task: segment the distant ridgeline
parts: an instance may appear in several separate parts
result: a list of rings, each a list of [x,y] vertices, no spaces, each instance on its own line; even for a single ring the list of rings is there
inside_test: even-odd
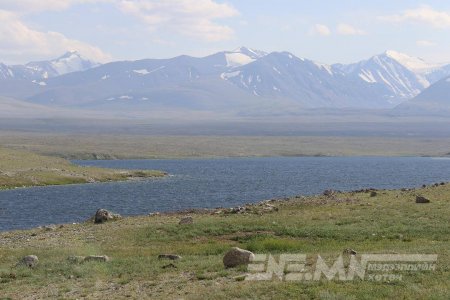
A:
[[[126,110],[142,112],[148,111],[181,110],[216,112],[227,112],[244,115],[251,113],[276,114],[286,114],[307,109],[327,108],[382,109],[397,108],[392,112],[409,113],[429,111],[435,113],[450,111],[450,99],[449,64],[433,64],[391,50],[357,63],[346,65],[340,64],[328,65],[297,57],[287,52],[269,53],[242,47],[231,51],[225,51],[199,58],[184,55],[169,59],[150,59],[113,62],[101,65],[83,57],[75,52],[69,52],[58,59],[12,66],[0,64],[0,96],[17,99],[33,104],[70,109],[75,108],[82,109],[120,112]]]

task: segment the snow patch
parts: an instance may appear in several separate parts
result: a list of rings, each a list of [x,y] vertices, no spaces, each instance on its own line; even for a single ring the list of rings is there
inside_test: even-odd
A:
[[[34,80],[31,82],[37,84],[41,86],[46,86],[47,85],[46,82],[41,81],[39,82],[35,80]]]
[[[133,72],[141,75],[146,75],[151,73],[146,69],[140,69],[138,70],[133,70]]]
[[[225,80],[227,80],[231,78],[236,77],[240,75],[241,71],[233,71],[235,72],[223,73],[221,74],[220,77]]]
[[[227,67],[235,67],[245,65],[254,61],[256,60],[252,58],[251,57],[241,53],[225,53],[226,63],[227,61]]]
[[[366,70],[362,70],[362,73],[359,74],[359,77],[363,79],[365,81],[371,83],[375,83],[377,82],[372,73],[371,72]]]
[[[100,79],[105,80],[107,79],[110,78],[110,75],[105,75]]]
[[[417,73],[422,73],[426,74],[438,68],[443,66],[445,64],[429,63],[421,58],[417,57],[413,57],[405,54],[390,50],[384,52],[386,56],[396,61],[410,70]]]
[[[324,69],[328,74],[333,75],[333,73],[331,67],[331,66],[325,64],[314,62],[315,65],[320,69]]]
[[[276,67],[272,67],[274,68],[272,69],[280,75],[282,74]]]
[[[155,69],[149,71],[149,70],[145,69],[131,70],[135,73],[142,75],[147,75],[161,70],[165,68],[165,66],[160,66],[162,67],[159,67]]]
[[[124,95],[122,96],[120,96],[119,99],[124,100],[130,100],[134,98],[132,96]]]

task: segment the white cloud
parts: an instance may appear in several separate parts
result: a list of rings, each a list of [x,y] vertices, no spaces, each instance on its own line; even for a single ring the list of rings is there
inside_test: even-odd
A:
[[[36,59],[46,57],[58,56],[69,50],[77,50],[85,56],[97,61],[102,62],[109,60],[110,56],[106,54],[99,48],[80,41],[68,38],[62,34],[57,32],[43,32],[35,30],[27,26],[16,14],[9,12],[0,10],[0,23],[8,26],[0,26],[0,55],[8,60],[17,62],[32,59]]]
[[[341,23],[337,25],[337,33],[341,35],[364,35],[367,33],[360,29],[359,29],[347,24]]]
[[[327,26],[323,24],[315,24],[311,30],[309,31],[310,35],[314,35],[329,36],[331,33],[331,31],[328,26]]]
[[[395,23],[412,22],[430,25],[435,28],[445,29],[446,28],[450,28],[450,14],[446,12],[442,11],[438,11],[433,9],[429,6],[421,6],[415,9],[406,10],[400,14],[398,14],[387,16],[383,16],[379,18],[380,20],[387,21]]]
[[[47,11],[61,11],[67,9],[72,6],[78,4],[83,4],[101,2],[112,2],[116,0],[38,0],[0,0],[0,9],[3,10],[14,12],[18,14],[23,14],[40,12]]]
[[[438,45],[434,42],[426,40],[419,40],[417,42],[416,40],[416,44],[419,46],[426,47],[433,47]]]
[[[207,41],[219,41],[231,39],[234,35],[234,31],[228,26],[219,24],[216,20],[238,16],[239,12],[235,8],[228,4],[224,3],[217,3],[211,0],[169,0],[165,1],[143,0],[121,0],[118,7],[124,12],[135,16],[146,24],[150,30],[155,31],[164,29],[175,33],[194,38]]]

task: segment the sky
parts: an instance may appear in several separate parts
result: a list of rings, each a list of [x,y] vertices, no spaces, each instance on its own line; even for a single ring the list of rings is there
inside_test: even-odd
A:
[[[450,62],[450,1],[379,0],[375,1],[347,0],[308,0],[144,0],[0,0],[0,63],[15,64],[55,58],[69,51],[78,51],[85,56],[100,62],[149,58],[167,58],[181,55],[204,56],[217,52],[244,46],[268,52],[277,51],[288,51],[298,56],[329,64],[357,62],[388,50],[395,50],[433,62]]]

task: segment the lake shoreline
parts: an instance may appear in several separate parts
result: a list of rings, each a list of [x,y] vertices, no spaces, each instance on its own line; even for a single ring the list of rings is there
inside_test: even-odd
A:
[[[361,189],[348,191],[336,190],[325,190],[323,193],[314,195],[292,195],[287,197],[267,199],[249,203],[242,203],[241,205],[232,207],[200,208],[188,208],[180,210],[164,211],[155,211],[144,214],[128,215],[121,216],[120,219],[128,219],[150,217],[178,217],[194,215],[218,215],[237,214],[248,211],[252,211],[254,207],[279,205],[291,201],[300,201],[298,200],[308,201],[311,203],[318,199],[322,199],[325,197],[326,201],[319,203],[321,205],[335,201],[337,203],[342,202],[342,199],[336,198],[339,194],[352,195],[364,193],[366,194],[375,193],[375,194],[382,193],[391,192],[414,193],[429,188],[434,188],[442,186],[449,185],[450,181],[448,182],[440,182],[415,188],[383,189],[378,189],[369,187]],[[66,226],[92,223],[96,211],[92,211],[92,216],[81,222],[69,222],[58,224],[42,224],[34,227],[11,230],[0,230],[0,234],[37,230],[45,229],[50,227],[55,228],[61,228]],[[111,211],[112,214],[116,213],[115,211]],[[105,206],[103,209],[109,210]]]
[[[448,299],[449,253],[448,226],[450,184],[439,184],[416,189],[376,190],[368,189],[342,193],[329,191],[320,195],[268,200],[238,209],[225,209],[213,211],[188,211],[166,214],[156,214],[122,218],[98,224],[87,222],[4,232],[0,232],[0,277],[2,296],[13,299],[58,297],[63,298],[109,298],[113,299],[134,298],[156,298],[160,299],[197,298],[199,294],[208,299],[220,295],[220,299],[249,298],[262,298],[283,293],[287,298],[298,298],[300,291],[310,298],[322,298],[321,289],[325,288],[342,299],[348,297],[379,299],[379,295],[397,296],[406,299],[416,298],[427,299],[430,294],[440,299]],[[432,271],[401,272],[402,281],[374,282],[367,277],[374,272],[367,270],[366,278],[341,282],[338,276],[328,280],[322,277],[321,281],[295,282],[271,280],[261,282],[244,280],[249,271],[246,267],[224,268],[223,257],[232,247],[238,247],[256,254],[272,254],[277,260],[280,254],[304,254],[312,263],[320,254],[330,266],[342,254],[346,259],[351,251],[359,262],[363,254],[429,254],[438,255],[436,266]],[[35,255],[40,260],[33,269],[16,265],[26,255]],[[73,261],[87,256],[108,257],[103,261]],[[430,199],[430,203],[416,203],[416,194]],[[175,260],[163,259],[161,255],[180,257]],[[307,263],[305,267],[309,273],[314,264]],[[188,222],[180,222],[189,216]]]

